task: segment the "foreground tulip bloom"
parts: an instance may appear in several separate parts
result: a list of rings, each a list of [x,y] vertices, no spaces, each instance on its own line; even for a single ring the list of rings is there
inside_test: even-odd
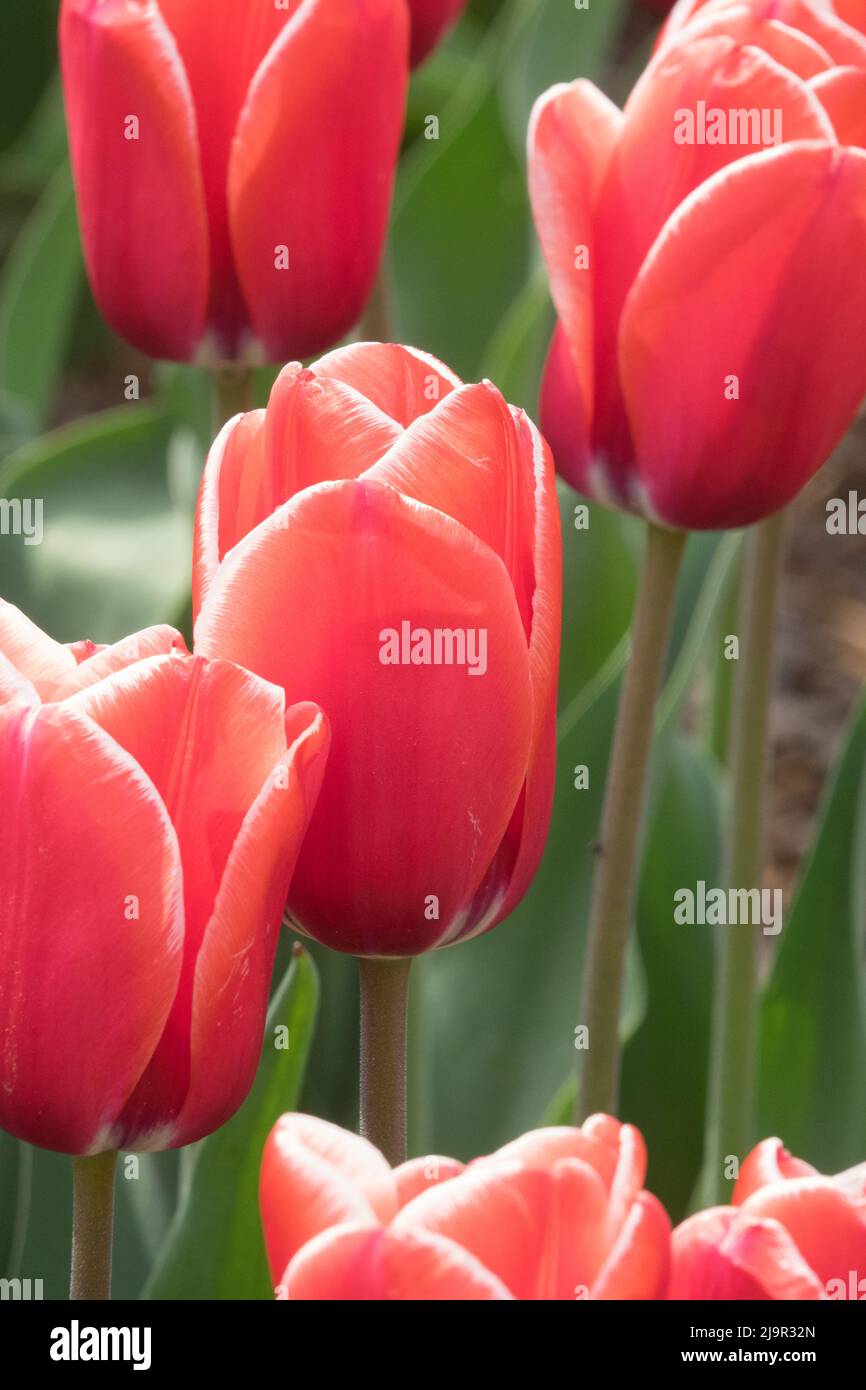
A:
[[[670,1225],[662,1206],[642,1188],[646,1166],[645,1148],[639,1132],[606,1116],[592,1116],[581,1129],[555,1128],[532,1132],[468,1166],[435,1155],[391,1169],[374,1146],[323,1121],[302,1115],[286,1115],[274,1126],[264,1152],[259,1196],[268,1255],[278,1296],[290,1300],[501,1300],[650,1299],[662,1296],[668,1277]]]
[[[65,645],[54,641],[12,604],[0,599],[0,706],[16,698],[33,704],[60,700],[146,657],[167,654],[172,651],[187,655],[185,642],[181,634],[169,626],[158,625],[131,635],[112,645],[100,645],[87,640]]]
[[[286,689],[288,700],[313,699],[328,711],[334,739],[320,799],[295,874],[288,904],[298,928],[335,949],[363,956],[408,956],[485,932],[513,909],[532,880],[544,843],[552,796],[560,606],[560,530],[550,455],[534,426],[488,383],[464,386],[439,362],[407,348],[366,343],[338,351],[309,368],[287,367],[275,386],[267,410],[236,417],[221,433],[206,464],[197,514],[195,591],[197,652],[236,661]]]
[[[760,1143],[744,1162],[734,1193],[732,1206],[714,1208],[687,1219],[673,1234],[673,1265],[669,1297],[688,1300],[731,1299],[862,1300],[866,1295],[866,1163],[836,1177],[825,1177],[808,1164],[789,1155],[777,1138]]]
[[[57,703],[14,701],[0,708],[0,785],[4,807],[0,842],[0,1127],[29,1142],[76,1155],[114,1149],[162,1149],[192,1142],[222,1124],[243,1101],[257,1067],[279,922],[291,871],[317,791],[327,747],[326,720],[313,705],[286,709],[283,692],[233,665],[175,653],[137,661]]]
[[[411,35],[411,61],[413,66],[420,64],[430,53],[465,7],[467,0],[409,0],[412,24]]]
[[[288,0],[283,6],[227,0],[62,0],[60,44],[72,160],[87,264],[97,301],[112,327],[145,353],[174,360],[278,360],[311,354],[340,339],[357,320],[370,293],[383,244],[402,127],[408,71],[408,16],[404,0]]]
[[[805,37],[740,4],[719,16],[717,25],[694,22],[664,45],[641,78],[622,113],[586,81],[551,89],[535,106],[529,137],[530,181],[534,213],[559,318],[542,389],[542,424],[562,473],[579,490],[600,500],[630,508],[669,528],[739,528],[782,509],[825,461],[850,424],[866,390],[866,357],[849,349],[866,337],[866,151],[839,143],[817,79],[834,65]],[[773,117],[770,130],[760,124],[761,112]]]

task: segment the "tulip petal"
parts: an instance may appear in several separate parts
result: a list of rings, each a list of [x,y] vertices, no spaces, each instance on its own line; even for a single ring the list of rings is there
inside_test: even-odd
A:
[[[0,706],[15,701],[21,701],[31,704],[42,703],[34,685],[0,652]]]
[[[808,79],[838,63],[810,29],[811,25],[798,23],[792,16],[790,0],[786,0],[783,20],[779,18],[779,6],[768,3],[763,11],[757,4],[745,3],[732,4],[727,0],[714,1],[700,10],[688,27],[687,33],[681,33],[678,27],[668,24],[660,51],[666,53],[672,43],[688,43],[711,37],[726,37],[762,50],[777,62],[801,79]]]
[[[393,1176],[397,1191],[398,1208],[405,1206],[416,1197],[438,1184],[460,1175],[465,1169],[465,1165],[457,1160],[437,1155],[430,1155],[409,1160],[393,1170]]]
[[[416,68],[427,57],[453,23],[465,5],[467,0],[409,0],[412,21],[411,34],[411,65]]]
[[[379,1150],[365,1139],[319,1118],[301,1114],[285,1114],[276,1122],[265,1145],[260,1176],[260,1207],[269,1262],[275,1282],[294,1256],[313,1237],[338,1224],[348,1222],[387,1223],[397,1211],[397,1186],[391,1169]]]
[[[672,1239],[672,1265],[668,1299],[693,1301],[744,1300],[821,1300],[824,1296],[822,1285],[803,1258],[787,1231],[778,1221],[750,1218],[735,1207],[717,1207],[700,1212],[686,1220],[674,1231]]]
[[[690,196],[664,227],[637,279],[625,307],[620,332],[620,369],[650,513],[669,525],[691,529],[735,527],[755,522],[785,505],[825,461],[851,421],[866,388],[866,363],[850,352],[850,343],[866,340],[866,279],[858,273],[866,258],[866,153],[852,149],[801,141],[745,159],[721,171]]]
[[[190,1032],[197,963],[229,861],[247,814],[286,752],[283,692],[228,663],[171,655],[142,661],[71,697],[64,706],[87,714],[134,756],[162,796],[178,837],[183,868],[186,925],[183,968],[172,1010],[158,1048],[120,1123],[128,1146],[166,1147],[191,1084]],[[235,927],[240,933],[251,930],[246,918]],[[287,804],[294,793],[282,793]]]
[[[108,1146],[115,1118],[137,1083],[163,1031],[180,973],[183,935],[183,904],[177,840],[163,805],[150,782],[126,752],[92,722],[64,705],[10,706],[0,711],[0,774],[5,812],[0,823],[0,917],[0,1126],[28,1142],[70,1153],[97,1152]]]
[[[593,287],[597,249],[594,243],[594,203],[621,129],[622,113],[592,84],[582,79],[570,85],[557,85],[538,99],[533,109],[528,134],[529,186],[534,218],[550,278],[552,297],[571,353],[581,407],[575,418],[575,453],[580,460],[588,457],[589,440],[578,433],[584,423],[591,428],[595,386],[594,373]]]
[[[521,1163],[492,1158],[471,1165],[464,1174],[421,1195],[402,1209],[392,1224],[393,1231],[421,1229],[451,1239],[470,1252],[507,1286],[516,1299],[575,1299],[579,1287],[589,1288],[604,1252],[606,1192],[595,1169],[578,1159],[561,1159],[548,1170],[528,1168]]]
[[[329,712],[334,738],[321,796],[296,869],[289,901],[294,918],[319,941],[357,954],[400,955],[426,950],[445,939],[483,878],[505,833],[526,775],[530,744],[531,702],[527,648],[510,580],[500,559],[455,521],[376,483],[359,480],[320,485],[299,494],[236,546],[220,567],[196,626],[196,650],[228,657],[285,687],[289,701],[312,698]],[[486,634],[486,671],[475,678],[458,650],[436,663],[431,634],[458,630],[479,645],[474,666],[481,673],[482,634]],[[399,651],[404,622],[429,634],[425,659],[405,664]],[[438,899],[438,917],[430,911],[431,899]]]
[[[457,388],[436,409],[414,421],[384,458],[364,475],[368,479],[389,484],[405,495],[454,517],[500,555],[510,574],[530,647],[530,675],[533,691],[533,733],[526,788],[499,851],[459,931],[460,940],[485,931],[508,914],[524,894],[537,869],[546,837],[553,794],[555,721],[561,614],[561,536],[550,452],[525,414],[511,410],[491,382]]]
[[[239,120],[229,162],[228,193],[230,230],[236,268],[254,330],[272,361],[307,356],[338,341],[357,320],[371,291],[384,241],[395,165],[402,133],[407,77],[408,12],[402,0],[308,0],[294,13],[257,72]]]
[[[835,68],[812,79],[809,85],[826,110],[840,144],[866,146],[866,69],[848,66]]]
[[[352,387],[400,425],[407,427],[419,416],[434,408],[443,397],[463,383],[444,363],[431,355],[415,348],[388,343],[363,342],[338,348],[320,358],[310,369],[319,377],[328,377]]]
[[[654,1300],[662,1298],[668,1285],[670,1266],[670,1220],[660,1202],[649,1192],[639,1192],[626,1212],[617,1237],[592,1286],[592,1299],[597,1300]]]
[[[419,417],[404,431],[400,431],[395,443],[364,476],[373,481],[388,484],[407,496],[456,519],[499,555],[510,574],[528,639],[531,629],[534,588],[534,515],[536,484],[530,455],[528,459],[519,446],[516,423],[501,393],[489,382],[474,385],[461,386],[446,397],[433,411]]]
[[[455,1242],[424,1232],[371,1229],[360,1226],[341,1226],[323,1233],[304,1247],[287,1268],[284,1279],[285,1296],[291,1301],[502,1301],[512,1297],[506,1287]]]
[[[225,426],[210,452],[203,476],[196,519],[194,612],[196,616],[217,566],[233,546],[297,492],[318,482],[357,477],[377,461],[403,432],[395,422],[351,387],[312,372],[292,363],[281,372],[271,392],[267,412],[255,411],[237,417]]]
[[[316,705],[294,706],[287,714],[287,726],[298,725],[290,747],[268,777],[245,818],[230,854],[196,962],[190,1030],[190,1088],[170,1135],[173,1148],[190,1143],[219,1128],[243,1102],[252,1084],[260,1058],[278,934],[294,866],[318,796],[328,754],[329,730],[325,717]]]
[[[94,684],[112,674],[147,658],[176,652],[181,655],[188,655],[186,644],[182,635],[174,628],[164,624],[153,626],[130,635],[111,645],[97,648],[94,654],[79,662],[74,672],[61,683],[50,698],[56,699],[65,698]]]
[[[593,1167],[608,1192],[616,1169],[617,1148],[581,1128],[563,1126],[544,1128],[529,1132],[508,1143],[491,1156],[493,1160],[518,1162],[528,1167],[549,1170],[559,1161],[569,1158],[576,1158]],[[489,1161],[481,1158],[478,1163]]]
[[[732,1198],[733,1206],[742,1205],[752,1194],[769,1184],[787,1180],[793,1178],[817,1175],[817,1170],[807,1163],[791,1155],[778,1138],[769,1138],[758,1144],[749,1154],[741,1165]]]
[[[238,352],[246,315],[234,265],[229,228],[227,185],[230,153],[238,122],[254,76],[302,0],[289,0],[291,9],[270,0],[263,3],[233,0],[157,0],[177,44],[190,85],[201,142],[201,165],[210,239],[211,287],[208,317],[217,337],[217,355],[233,358]]]
[[[30,682],[41,699],[50,699],[54,691],[74,677],[76,670],[75,656],[66,646],[53,640],[15,606],[0,598],[0,651],[21,676]]]
[[[61,54],[69,132],[84,247],[95,295],[109,323],[135,346],[154,356],[185,360],[192,357],[204,333],[209,277],[208,233],[194,112],[189,84],[174,40],[154,0],[64,0],[60,24]]]
[[[225,424],[209,451],[201,481],[195,521],[192,590],[193,612],[197,616],[221,559],[247,529],[259,507],[260,480],[264,472],[265,410],[256,410],[234,417]]]
[[[847,1283],[852,1272],[866,1280],[866,1202],[856,1203],[830,1179],[819,1176],[793,1179],[761,1188],[746,1200],[740,1210],[751,1217],[776,1220],[786,1229],[805,1260],[825,1287],[831,1279],[840,1279]]]

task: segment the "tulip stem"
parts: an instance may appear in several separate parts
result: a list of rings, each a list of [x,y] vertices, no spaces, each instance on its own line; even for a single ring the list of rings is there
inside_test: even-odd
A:
[[[784,544],[784,516],[781,512],[753,529],[747,541],[742,580],[739,616],[740,647],[729,736],[730,795],[722,880],[727,888],[760,888],[764,858],[763,828],[768,750],[769,703],[772,681],[775,618]],[[728,1157],[743,1159],[753,1140],[757,1015],[758,927],[746,923],[719,928],[712,1033],[704,1185],[708,1202],[725,1201],[730,1175],[725,1172]]]
[[[360,333],[362,341],[387,343],[392,340],[394,328],[394,287],[391,273],[389,256],[387,247],[383,254],[375,282],[360,324]]]
[[[250,368],[233,362],[224,362],[216,366],[213,371],[214,387],[214,424],[217,433],[235,415],[249,411],[251,407],[252,391],[252,372]]]
[[[361,958],[359,962],[361,1007],[360,1065],[360,1127],[362,1135],[378,1147],[393,1167],[405,1161],[407,1148],[406,1056],[408,988],[411,959],[383,959]]]
[[[117,1154],[111,1151],[92,1156],[73,1158],[73,1221],[70,1300],[109,1300],[111,1296],[112,1245],[114,1206],[114,1184]]]
[[[630,656],[621,691],[607,777],[589,923],[580,1021],[588,1026],[587,1048],[582,1052],[576,1115],[578,1120],[598,1111],[615,1114],[618,1101],[620,1061],[620,1015],[627,947],[633,919],[639,863],[639,853],[656,703],[668,648],[677,582],[686,543],[686,534],[649,525],[632,631]]]

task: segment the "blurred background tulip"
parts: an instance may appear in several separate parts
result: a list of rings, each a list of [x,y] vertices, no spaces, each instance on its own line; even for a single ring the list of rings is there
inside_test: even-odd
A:
[[[371,291],[383,245],[404,115],[407,80],[408,17],[404,0],[297,0],[261,5],[239,0],[62,0],[60,43],[71,152],[87,264],[98,304],[114,329],[147,354],[172,359],[272,361],[310,354],[338,341],[356,322]]]
[[[247,1094],[258,1062],[279,922],[290,874],[318,789],[329,739],[324,716],[311,705],[286,709],[282,691],[228,663],[175,653],[139,660],[57,703],[10,702],[0,709],[0,781],[6,811],[0,832],[0,1125],[30,1143],[74,1154],[93,1154],[120,1147],[148,1150],[188,1144],[224,1124]],[[55,644],[27,633],[30,677],[59,657]]]
[[[775,55],[779,42],[803,48],[808,42],[761,19],[758,7],[705,33],[700,22],[683,30],[647,67],[622,112],[586,81],[552,88],[535,106],[529,137],[530,194],[559,319],[548,360],[542,392],[542,425],[563,475],[584,494],[638,511],[669,528],[714,529],[751,524],[781,509],[823,464],[852,421],[866,389],[866,356],[849,349],[866,338],[866,283],[858,272],[866,256],[866,152],[839,144],[819,91],[798,69],[782,68]],[[700,120],[699,104],[726,117],[719,139],[689,127],[683,116]],[[779,118],[772,131],[755,130],[762,113]],[[728,112],[747,116],[729,129]],[[765,149],[781,133],[784,145]],[[809,77],[822,66],[815,54]]]
[[[448,27],[454,23],[466,4],[468,0],[408,0],[411,13],[411,59],[413,67],[424,61],[443,36]]]
[[[372,1144],[307,1115],[284,1115],[273,1128],[263,1155],[260,1190],[263,1227],[277,1297],[290,1300],[513,1300],[649,1299],[663,1296],[668,1277],[670,1224],[661,1204],[643,1188],[647,1156],[640,1132],[605,1115],[592,1116],[580,1129],[550,1128],[527,1133],[490,1156],[463,1165],[439,1156],[422,1157],[392,1169]]]
[[[866,1295],[866,1163],[834,1177],[825,1177],[809,1164],[790,1155],[777,1138],[763,1141],[744,1161],[733,1195],[733,1205],[700,1212],[686,1220],[673,1234],[673,1266],[669,1297],[690,1300],[863,1300]]]
[[[420,352],[391,345],[359,344],[327,356],[308,370],[289,365],[274,387],[267,410],[238,417],[225,428],[209,456],[199,500],[196,543],[196,647],[201,654],[233,659],[286,689],[288,701],[314,699],[327,710],[334,734],[328,770],[288,901],[299,928],[333,948],[359,955],[407,956],[480,934],[505,917],[527,890],[543,849],[552,797],[560,603],[560,537],[550,455],[534,426],[489,383],[463,386],[446,367]]]

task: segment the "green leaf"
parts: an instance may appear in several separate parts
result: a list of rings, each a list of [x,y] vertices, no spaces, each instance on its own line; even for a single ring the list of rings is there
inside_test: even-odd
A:
[[[534,100],[556,82],[570,82],[579,77],[598,78],[610,58],[623,23],[627,7],[626,0],[596,0],[584,9],[577,9],[572,0],[530,0],[517,8],[516,39],[504,76],[502,96],[510,133],[516,149],[523,153],[529,116]]]
[[[759,1135],[778,1135],[792,1151],[829,1173],[862,1161],[866,1150],[866,1110],[862,1084],[866,1071],[866,983],[863,933],[866,875],[866,706],[862,705],[851,726],[844,753],[824,804],[817,839],[804,869],[792,910],[783,926],[775,962],[763,994],[760,1037]]]
[[[84,274],[71,174],[64,164],[52,180],[22,230],[0,278],[0,380],[6,393],[29,407],[38,423],[43,423],[53,399]]]
[[[293,962],[269,1009],[262,1062],[248,1099],[230,1122],[194,1148],[179,1208],[157,1267],[145,1291],[145,1297],[159,1299],[266,1299],[273,1296],[266,1260],[258,1207],[258,1177],[263,1147],[271,1127],[280,1114],[296,1108],[316,1019],[319,985],[310,954],[298,946]],[[275,1029],[287,1028],[288,1048],[275,1046]]]
[[[442,114],[439,140],[418,139],[401,172],[390,245],[396,288],[399,340],[422,344],[468,381],[480,376],[483,352],[494,325],[500,321],[523,284],[528,252],[528,211],[521,170],[506,137],[494,89],[482,85],[467,120],[461,121],[452,104]]]
[[[172,421],[147,405],[128,405],[63,428],[27,445],[7,459],[0,470],[0,495],[30,503],[31,528],[41,501],[44,533],[41,544],[26,544],[24,535],[0,537],[0,592],[58,640],[71,641],[86,637],[109,643],[153,622],[167,621],[180,610],[189,586],[191,539],[188,517],[173,495],[167,473]]]
[[[720,788],[711,760],[694,744],[670,735],[657,746],[651,809],[641,871],[637,913],[637,941],[646,981],[647,1003],[643,1019],[624,1048],[620,1115],[642,1129],[650,1155],[648,1186],[661,1198],[674,1220],[684,1215],[702,1159],[713,964],[712,929],[677,926],[674,921],[674,892],[702,880],[713,883],[718,871],[721,825]]]

